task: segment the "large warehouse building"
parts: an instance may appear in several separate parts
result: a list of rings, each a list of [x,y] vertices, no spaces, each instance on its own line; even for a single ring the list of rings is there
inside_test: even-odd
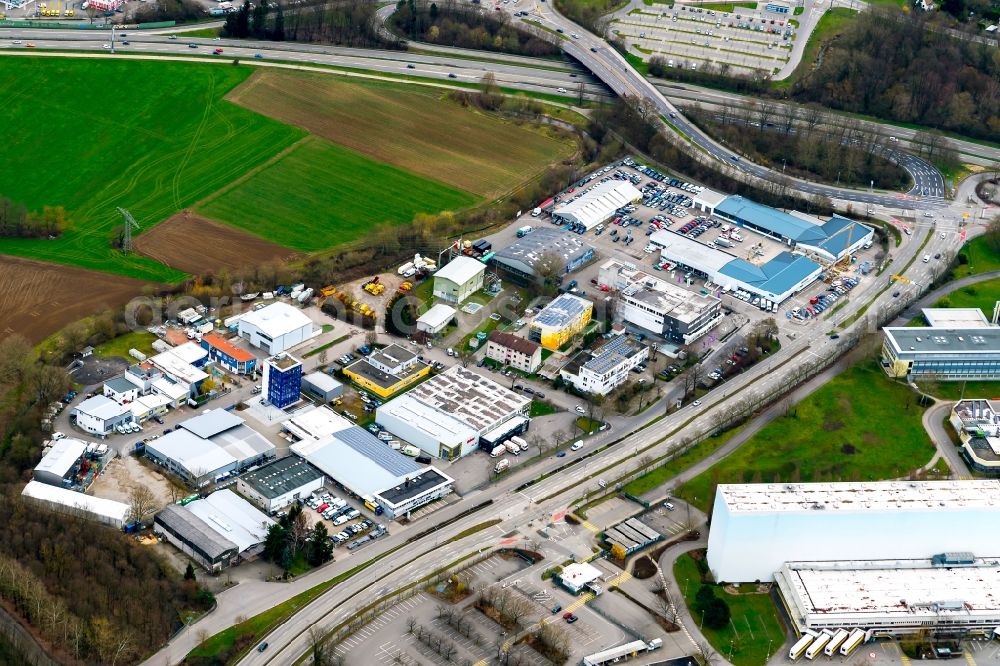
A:
[[[553,209],[553,219],[561,223],[575,223],[583,226],[588,230],[612,218],[618,209],[642,199],[642,193],[627,181],[609,180],[598,184],[575,199]]]
[[[217,571],[236,564],[240,561],[253,559],[261,552],[269,529],[275,522],[235,493],[227,489],[216,492],[182,506],[169,504],[154,519],[154,532],[165,536],[168,541],[196,560],[209,571]]]
[[[490,261],[502,278],[523,286],[534,283],[539,279],[539,269],[544,261],[552,260],[556,263],[551,271],[558,275],[566,274],[580,269],[594,259],[594,248],[582,239],[579,235],[543,226],[497,251]]]
[[[479,448],[491,448],[509,436],[525,432],[528,428],[530,400],[469,369],[456,365],[405,394],[380,406],[376,412],[376,420],[388,431],[431,455],[446,459],[454,459],[468,454]]]
[[[779,303],[801,291],[817,279],[824,269],[819,264],[803,256],[786,251],[780,253],[766,263],[755,264],[722,250],[710,247],[693,239],[667,230],[655,232],[650,238],[650,244],[660,249],[662,259],[695,271],[726,290],[742,289],[760,297]]]
[[[226,410],[216,409],[205,411],[198,416],[183,422],[173,431],[160,438],[145,442],[145,455],[179,476],[191,485],[199,487],[262,464],[275,458],[275,447],[261,435],[245,424],[243,419]]]
[[[694,293],[637,269],[634,264],[626,264],[610,259],[601,266],[598,276],[598,282],[619,292],[616,314],[622,321],[645,332],[672,342],[688,344],[704,335],[723,318],[721,300],[713,295]]]
[[[995,557],[980,559],[969,553],[942,553],[931,558],[865,561],[790,562],[781,567],[775,578],[790,618],[799,632],[855,632],[862,629],[869,637],[893,637],[921,632],[936,637],[963,637],[973,633],[991,638],[1000,621],[1000,564]]]
[[[815,253],[822,259],[832,262],[854,253],[873,238],[874,232],[871,228],[843,217],[835,215],[826,221],[796,211],[786,213],[752,201],[733,194],[714,206],[714,215],[719,218],[734,223],[738,226],[768,237],[802,251]]]
[[[459,304],[463,302],[474,293],[483,288],[486,265],[479,260],[459,255],[437,270],[433,278],[433,296],[447,302]]]
[[[300,310],[284,302],[275,302],[261,309],[247,313],[238,322],[239,335],[254,346],[273,355],[283,352],[309,339],[313,334],[313,321]]]
[[[402,455],[364,429],[356,425],[325,407],[300,411],[282,426],[299,440],[290,447],[292,452],[306,460],[350,493],[361,499],[371,508],[392,518],[402,517],[410,511],[453,492],[454,480],[433,467],[421,465],[412,459]]]
[[[67,480],[71,479],[74,471],[87,449],[87,444],[80,440],[68,437],[57,441],[53,444],[49,452],[45,454],[33,470],[33,476],[36,481],[60,487],[66,484]]]
[[[1000,327],[983,327],[977,326],[958,328],[948,326],[912,327],[884,327],[881,364],[889,376],[916,381],[926,380],[933,381],[1000,380]]]
[[[928,558],[945,551],[968,551],[984,557],[1000,555],[1000,531],[983,528],[1000,520],[1000,481],[901,481],[846,483],[748,484],[718,485],[708,545],[707,563],[716,581],[732,582],[769,581],[787,561],[873,560],[907,558]]]
[[[119,529],[123,528],[129,519],[130,509],[129,505],[124,503],[97,497],[33,480],[28,482],[22,492],[22,497],[54,511],[66,513],[102,523]]]

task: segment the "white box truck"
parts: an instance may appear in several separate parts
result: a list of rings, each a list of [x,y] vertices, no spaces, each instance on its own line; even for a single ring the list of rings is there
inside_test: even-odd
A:
[[[508,469],[510,464],[508,460],[504,459],[497,462],[494,468],[494,472],[498,474]]]
[[[504,445],[499,445],[492,450],[490,455],[492,458],[496,458],[504,454],[507,450]]]
[[[520,449],[517,444],[510,441],[506,441],[504,445],[508,452],[516,456],[520,454]]]
[[[517,436],[510,437],[510,441],[516,444],[522,452],[528,450],[529,446],[527,442],[523,439]]]

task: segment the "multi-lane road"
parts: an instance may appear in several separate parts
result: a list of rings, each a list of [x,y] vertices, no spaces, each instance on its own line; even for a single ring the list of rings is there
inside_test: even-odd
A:
[[[877,299],[869,313],[894,302],[887,275],[867,279],[853,294],[846,307],[834,317],[787,330],[780,353],[709,394],[699,407],[689,406],[646,428],[604,433],[589,441],[588,449],[621,438],[616,445],[561,473],[571,459],[550,458],[462,499],[432,517],[443,529],[413,543],[362,574],[348,579],[312,603],[266,637],[271,647],[263,653],[251,652],[242,664],[290,664],[309,649],[308,626],[329,626],[392,589],[400,587],[459,556],[495,546],[503,534],[525,529],[533,521],[547,522],[565,510],[573,499],[598,482],[594,474],[614,479],[633,467],[638,454],[656,457],[678,446],[681,435],[665,435],[683,429],[683,438],[695,437],[713,428],[717,414],[747,391],[773,396],[788,389],[804,363],[843,355],[848,339],[863,323],[849,325],[838,340],[827,334],[870,301]],[[502,84],[551,92],[553,82],[564,88],[567,80],[582,80],[590,93],[600,94],[602,89],[571,67],[551,63],[545,70],[506,58],[474,61],[448,54],[409,54],[390,51],[360,54],[355,50],[245,42],[221,42],[143,34],[130,37],[129,52],[184,57],[220,46],[226,59],[237,57],[253,60],[256,53],[263,55],[260,64],[326,65],[389,73],[403,73],[468,82],[476,81],[491,70]],[[840,200],[906,210],[947,207],[943,200],[908,198],[900,195],[859,191],[784,178],[780,173],[738,158],[688,122],[662,92],[638,73],[611,47],[554,12],[548,5],[538,5],[534,18],[567,35],[562,48],[617,94],[646,100],[679,132],[719,162],[748,175],[772,181],[780,179],[799,191]],[[349,558],[302,578],[293,585],[244,585],[219,595],[219,608],[154,656],[149,663],[177,663],[193,645],[200,630],[212,633],[233,623],[238,615],[251,615],[290,598],[294,593],[350,568],[358,561],[399,545],[409,534],[403,530]],[[914,232],[893,255],[893,269],[911,279],[910,291],[930,283],[936,265],[915,261],[919,252],[953,252],[962,244],[959,227],[920,216]],[[78,33],[65,34],[25,31],[3,33],[11,39],[32,40],[38,48],[87,51],[106,50],[93,42],[108,38]],[[461,531],[492,518],[502,520],[499,525],[459,539]],[[519,492],[515,489],[529,477],[551,471],[546,479]],[[491,505],[467,517],[457,518],[459,512],[486,500],[494,500]],[[652,419],[664,410],[663,403],[646,411],[643,419]]]

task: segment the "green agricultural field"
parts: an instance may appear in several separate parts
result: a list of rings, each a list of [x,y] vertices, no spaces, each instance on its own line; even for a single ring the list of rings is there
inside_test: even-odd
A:
[[[322,250],[334,245],[362,239],[374,226],[410,223],[416,213],[459,209],[469,206],[477,200],[475,196],[379,162],[322,139],[311,136],[273,163],[201,206],[199,212],[278,243],[306,252]]]
[[[724,460],[679,488],[676,495],[707,511],[713,483],[772,482],[834,480],[877,480],[904,477],[930,460],[935,450],[921,424],[923,409],[917,403],[917,394],[905,385],[888,379],[875,363],[864,363],[843,372],[800,403],[789,408],[788,414],[773,421]]]
[[[214,192],[295,142],[304,132],[221,99],[250,74],[250,68],[188,63],[20,57],[0,60],[0,90],[9,140],[0,155],[0,193],[35,210],[45,205],[65,206],[72,223],[61,238],[54,240],[0,239],[0,252],[169,283],[181,279],[184,274],[140,255],[125,257],[110,248],[111,235],[122,224],[116,206],[128,208],[145,230]]]

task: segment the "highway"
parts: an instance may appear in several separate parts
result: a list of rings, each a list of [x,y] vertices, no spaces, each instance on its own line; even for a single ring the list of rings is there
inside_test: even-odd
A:
[[[598,479],[613,480],[637,467],[639,456],[657,457],[679,446],[682,439],[693,438],[715,427],[717,413],[751,392],[767,396],[782,393],[800,377],[803,365],[844,355],[852,336],[869,329],[871,320],[864,318],[841,332],[839,340],[827,334],[877,297],[867,312],[873,315],[916,295],[944,266],[939,262],[924,263],[918,259],[922,253],[956,252],[966,236],[955,218],[932,220],[923,219],[911,225],[912,232],[894,252],[892,267],[881,276],[866,278],[850,297],[845,308],[830,319],[782,326],[782,349],[775,356],[709,393],[698,407],[688,405],[645,430],[638,427],[663,413],[663,400],[628,426],[590,438],[582,451],[564,458],[548,457],[532,467],[519,469],[492,486],[468,494],[456,503],[407,528],[394,527],[391,535],[349,556],[339,552],[337,562],[286,585],[248,582],[220,594],[218,608],[146,662],[150,664],[177,663],[194,645],[201,630],[212,634],[230,625],[237,615],[251,616],[360,563],[405,542],[412,532],[434,525],[444,526],[437,532],[424,537],[331,589],[266,637],[270,647],[263,653],[251,651],[240,664],[289,664],[309,649],[308,626],[329,628],[390,591],[414,581],[455,559],[509,542],[504,536],[516,532],[525,537],[546,522],[557,520],[577,497],[598,487]],[[451,540],[461,532],[496,517],[501,523],[456,541]],[[566,467],[578,456],[619,438],[620,442],[572,467]],[[907,285],[892,283],[888,275],[901,270],[910,263],[904,274],[912,281]],[[495,503],[471,515],[455,519],[458,514],[489,499]],[[548,473],[549,477],[521,491],[515,490],[526,481]],[[679,428],[682,434],[664,437]]]
[[[875,298],[869,315],[915,296],[942,268],[940,262],[921,263],[920,253],[955,253],[966,236],[957,223],[962,209],[941,199],[919,199],[903,195],[852,190],[787,178],[779,172],[739,159],[691,124],[655,86],[640,75],[612,47],[557,14],[546,3],[537,10],[547,24],[570,35],[561,46],[617,94],[646,101],[679,132],[725,167],[772,182],[787,182],[794,189],[844,202],[861,203],[892,209],[937,211],[936,217],[918,217],[900,248],[894,248],[893,267],[882,275],[869,277],[853,292],[844,309],[825,319],[781,326],[782,348],[776,355],[709,393],[698,407],[689,405],[641,431],[638,425],[663,413],[669,396],[648,410],[631,427],[597,434],[581,452],[563,458],[549,457],[529,469],[522,469],[436,513],[417,528],[393,530],[393,534],[329,566],[306,575],[291,584],[244,583],[219,595],[219,607],[148,660],[147,664],[178,663],[196,642],[202,629],[210,635],[232,624],[238,615],[251,616],[401,543],[415,530],[435,524],[444,526],[437,532],[421,538],[365,572],[338,584],[265,637],[271,646],[263,654],[252,650],[240,664],[291,664],[309,649],[309,626],[330,627],[391,590],[414,581],[460,556],[499,545],[502,536],[516,531],[525,536],[534,524],[556,520],[580,494],[597,487],[598,478],[612,480],[637,467],[637,456],[658,457],[678,447],[681,441],[714,429],[717,415],[748,394],[778,395],[797,383],[806,365],[844,355],[852,337],[872,326],[870,317],[863,317],[834,339],[827,334]],[[271,60],[361,68],[374,71],[413,74],[476,82],[489,67],[503,86],[512,78],[550,92],[553,76],[569,76],[565,70],[526,69],[521,64],[463,61],[450,56],[385,52],[384,57],[360,56],[353,50],[266,44],[217,42],[212,40],[170,40],[164,35],[144,35],[131,43],[128,50],[149,54],[187,56],[221,46],[226,61],[233,57],[252,59],[255,52],[265,56],[261,64]],[[94,51],[92,35],[56,36],[45,30],[45,36],[24,34],[16,38],[33,40],[39,48]],[[564,471],[571,462],[604,443],[621,439],[617,444]],[[461,532],[495,517],[502,523],[457,540]],[[902,272],[912,282],[895,288],[888,278],[892,271]],[[455,518],[460,513],[489,499],[493,504],[467,517]],[[520,492],[515,489],[524,482],[545,472],[550,476]]]

